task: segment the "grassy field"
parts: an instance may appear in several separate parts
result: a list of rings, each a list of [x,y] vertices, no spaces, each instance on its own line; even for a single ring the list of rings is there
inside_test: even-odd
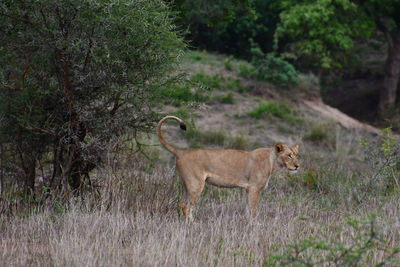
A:
[[[264,192],[259,208],[259,215],[255,221],[249,221],[245,192],[229,189],[206,188],[196,208],[194,225],[187,223],[178,213],[176,207],[180,192],[179,180],[172,168],[157,165],[146,175],[146,166],[142,166],[141,171],[132,172],[129,161],[117,167],[126,171],[114,171],[110,167],[96,174],[104,183],[96,196],[90,194],[84,199],[71,197],[64,206],[56,202],[49,202],[28,214],[1,218],[0,264],[4,266],[123,266],[127,265],[146,266],[169,266],[173,265],[188,266],[251,266],[255,265],[276,266],[295,263],[326,261],[341,266],[372,266],[386,260],[389,267],[398,264],[399,254],[393,254],[399,246],[400,234],[399,192],[386,196],[368,196],[359,204],[350,193],[361,194],[357,184],[353,189],[342,181],[333,181],[322,190],[318,180],[314,186],[309,179],[307,186],[306,171],[301,172],[296,179],[281,172],[274,176],[268,189]],[[332,175],[336,173],[333,166],[328,166],[326,171]],[[323,170],[317,169],[317,174]]]
[[[182,67],[191,70],[192,80],[215,89],[195,92],[190,88],[178,88],[165,94],[175,94],[177,102],[163,106],[162,112],[180,116],[188,122],[188,131],[184,134],[178,132],[177,125],[171,124],[162,129],[167,140],[178,147],[224,147],[240,149],[251,149],[262,146],[271,146],[278,141],[290,144],[298,143],[301,156],[301,170],[295,175],[290,175],[281,169],[272,176],[268,189],[264,190],[259,207],[259,214],[256,220],[249,220],[246,192],[239,189],[224,189],[206,186],[194,212],[195,224],[187,223],[177,209],[182,187],[171,155],[160,147],[154,135],[143,137],[145,155],[133,152],[138,148],[131,141],[121,140],[118,146],[112,148],[103,166],[91,174],[93,186],[82,189],[83,193],[79,197],[65,188],[59,192],[48,192],[45,185],[37,184],[38,194],[35,199],[22,199],[15,191],[3,192],[0,205],[0,266],[292,266],[400,266],[400,196],[399,179],[400,155],[399,144],[389,131],[378,136],[343,128],[308,109],[297,100],[302,89],[314,87],[313,77],[303,77],[298,87],[289,92],[274,88],[268,84],[248,78],[251,67],[247,63],[201,52],[191,52]],[[193,105],[198,99],[202,104]]]

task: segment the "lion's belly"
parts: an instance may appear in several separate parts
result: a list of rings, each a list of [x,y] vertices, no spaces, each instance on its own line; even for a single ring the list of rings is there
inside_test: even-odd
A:
[[[206,179],[206,183],[209,184],[220,187],[232,188],[233,187],[240,187],[244,188],[246,187],[248,183],[248,179],[244,178],[239,178],[232,176],[221,176],[214,174],[209,174]]]

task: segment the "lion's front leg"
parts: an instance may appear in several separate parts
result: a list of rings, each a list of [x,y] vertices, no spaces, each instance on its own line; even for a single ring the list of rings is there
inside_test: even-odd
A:
[[[248,194],[248,203],[250,208],[252,219],[256,218],[258,205],[260,198],[261,190],[257,188],[255,188],[248,186],[246,189],[246,190]]]

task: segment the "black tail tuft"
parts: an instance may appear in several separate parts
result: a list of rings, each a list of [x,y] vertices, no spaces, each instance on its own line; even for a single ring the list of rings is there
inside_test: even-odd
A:
[[[181,129],[186,131],[186,125],[184,123],[180,123],[180,127]]]

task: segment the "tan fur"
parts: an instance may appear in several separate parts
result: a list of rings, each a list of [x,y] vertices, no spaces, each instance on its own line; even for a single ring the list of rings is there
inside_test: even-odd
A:
[[[246,151],[227,149],[203,149],[177,150],[167,143],[161,134],[161,127],[164,121],[170,119],[176,120],[180,122],[181,128],[187,129],[183,121],[175,116],[167,116],[158,122],[157,134],[163,146],[176,156],[176,166],[181,175],[183,186],[183,196],[179,206],[192,222],[193,221],[192,210],[202,191],[205,184],[206,183],[222,187],[240,187],[245,189],[248,193],[248,200],[252,217],[255,218],[257,214],[257,208],[261,191],[266,185],[273,171],[277,167],[285,167],[291,171],[295,172],[299,168],[298,153],[298,144],[292,147],[280,144],[275,144],[273,148],[261,148],[250,151]]]

